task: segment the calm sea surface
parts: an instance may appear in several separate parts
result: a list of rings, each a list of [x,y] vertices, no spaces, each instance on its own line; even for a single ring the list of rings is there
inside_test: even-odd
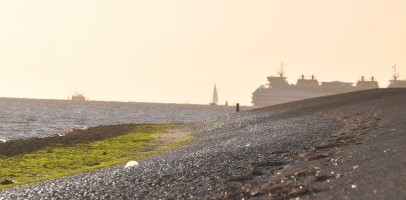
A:
[[[84,102],[78,103],[60,100],[40,100],[0,98],[0,140],[7,140],[19,138],[34,137],[44,137],[48,135],[65,133],[75,128],[85,128],[91,126],[111,124],[132,123],[150,123],[173,122],[190,122],[212,120],[217,117],[233,113],[235,108],[231,107],[227,108],[222,106],[214,107],[199,105],[155,104],[149,103],[133,103],[111,102]]]

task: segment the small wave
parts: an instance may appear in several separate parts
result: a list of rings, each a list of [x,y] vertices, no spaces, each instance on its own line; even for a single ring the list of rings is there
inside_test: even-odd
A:
[[[81,126],[76,128],[83,130],[86,130],[90,127],[88,126]]]

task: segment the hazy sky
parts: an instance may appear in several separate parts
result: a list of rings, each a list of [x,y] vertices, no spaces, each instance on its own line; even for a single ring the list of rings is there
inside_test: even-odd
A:
[[[376,76],[381,86],[386,86],[392,74],[392,64],[398,64],[402,79],[406,79],[406,0],[222,0],[64,0],[15,0],[0,2],[0,96],[64,99],[78,89],[92,100],[140,101],[145,102],[208,103],[211,99],[213,84],[217,84],[220,101],[239,102],[249,106],[251,99],[251,94],[260,84],[264,84],[268,75],[275,75],[281,61],[287,62],[286,74],[290,83],[294,83],[300,74],[315,75],[321,81],[337,80],[355,82],[362,76]]]

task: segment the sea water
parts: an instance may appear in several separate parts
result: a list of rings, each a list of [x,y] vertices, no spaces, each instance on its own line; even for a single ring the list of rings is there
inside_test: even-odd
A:
[[[0,139],[4,141],[12,139],[32,137],[44,137],[55,134],[62,134],[76,128],[83,129],[91,126],[130,123],[161,123],[194,122],[212,120],[217,117],[233,113],[235,108],[220,106],[215,107],[202,105],[176,104],[141,103],[111,102],[98,102],[94,101],[80,102],[76,102],[60,100],[45,100],[23,99],[0,98]]]

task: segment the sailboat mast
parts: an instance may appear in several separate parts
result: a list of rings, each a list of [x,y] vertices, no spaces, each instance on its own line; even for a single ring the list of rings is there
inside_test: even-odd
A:
[[[215,103],[219,102],[218,101],[218,96],[217,92],[216,85],[214,85],[213,100],[212,102]]]
[[[393,69],[393,77],[394,81],[398,81],[396,80],[398,79],[400,74],[399,73],[397,70],[397,65],[396,64],[392,67]]]

